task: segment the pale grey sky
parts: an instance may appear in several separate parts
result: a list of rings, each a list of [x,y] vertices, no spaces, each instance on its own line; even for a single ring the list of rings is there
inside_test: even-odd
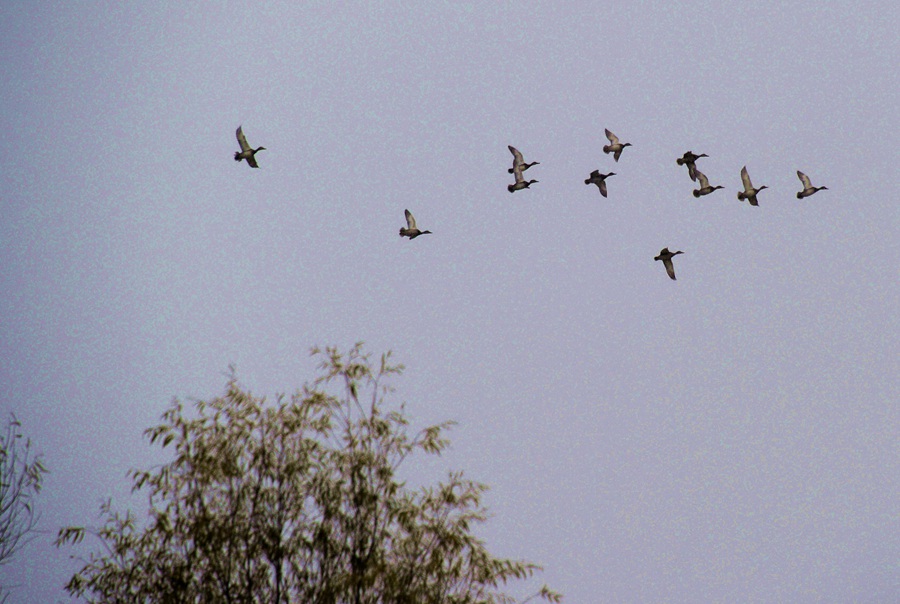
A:
[[[492,486],[485,538],[493,552],[544,564],[539,580],[565,593],[567,602],[896,602],[900,597],[898,506],[898,215],[897,204],[898,10],[887,2],[687,3],[452,3],[408,10],[397,4],[280,3],[215,5],[87,3],[0,4],[0,119],[6,143],[0,162],[0,412],[14,411],[52,469],[39,502],[45,531],[1,577],[19,583],[11,603],[66,601],[62,586],[77,565],[49,545],[59,525],[94,523],[103,498],[129,505],[127,471],[165,459],[141,437],[173,398],[209,398],[221,393],[231,362],[243,384],[259,395],[293,390],[314,376],[309,347],[363,341],[376,353],[390,348],[409,369],[394,385],[418,424],[457,419],[451,452],[438,461],[406,466],[413,480],[433,480],[451,468]],[[697,166],[723,189],[698,200],[678,157],[688,149],[709,154]],[[541,182],[510,196],[510,143],[539,164],[525,174]],[[259,152],[259,171],[232,161],[238,124]],[[736,200],[743,165],[763,190],[758,209]],[[409,241],[397,236],[406,207],[432,235]],[[602,153],[604,127],[631,143],[618,163]],[[608,200],[582,182],[593,169],[610,172]],[[680,250],[673,282],[654,258],[664,246]],[[828,190],[798,201],[798,168]]]

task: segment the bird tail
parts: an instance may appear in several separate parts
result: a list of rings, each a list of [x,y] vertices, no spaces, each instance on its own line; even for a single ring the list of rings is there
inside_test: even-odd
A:
[[[743,192],[738,192],[737,195],[738,200],[744,200],[745,198],[745,196]]]
[[[796,195],[796,196],[798,199],[802,199],[803,197],[802,192],[798,192]]]
[[[700,192],[699,190],[695,190],[694,189],[693,194],[695,198],[699,198],[700,196]]]
[[[234,155],[234,160],[238,162],[241,161],[240,152],[235,152]]]
[[[679,166],[684,164],[684,162],[683,158],[677,158],[677,160],[676,161]]]
[[[610,153],[610,146],[608,145],[604,145],[603,150],[604,153]]]
[[[583,182],[587,185],[590,185],[591,183],[591,179],[587,179]]]

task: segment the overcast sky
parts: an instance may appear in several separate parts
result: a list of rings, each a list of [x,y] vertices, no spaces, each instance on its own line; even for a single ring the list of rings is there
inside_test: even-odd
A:
[[[435,480],[451,468],[492,486],[486,500],[493,516],[481,532],[494,554],[532,560],[546,569],[533,584],[512,586],[518,596],[545,582],[572,602],[895,602],[900,600],[898,285],[898,9],[890,2],[631,2],[612,3],[433,3],[411,10],[387,2],[334,8],[332,2],[238,3],[0,3],[0,123],[5,139],[0,161],[0,412],[15,412],[51,470],[39,500],[42,533],[0,577],[17,585],[11,604],[67,601],[62,586],[79,564],[50,544],[59,526],[96,524],[101,500],[130,506],[127,471],[167,459],[142,436],[175,397],[207,399],[223,392],[230,363],[242,384],[260,396],[293,391],[315,376],[309,347],[363,341],[375,354],[391,349],[408,370],[394,384],[417,425],[457,419],[451,450],[438,461],[407,461],[410,480]],[[687,150],[710,155],[697,164],[721,190],[698,200],[678,157]],[[538,184],[509,195],[509,144],[521,149]],[[232,161],[238,124],[258,153],[259,170]],[[758,208],[736,200],[744,164],[760,192]],[[411,241],[398,237],[406,207],[431,234]],[[602,151],[606,127],[631,144],[617,163]],[[798,201],[798,168],[829,189]],[[674,282],[653,258],[665,246],[679,251]],[[608,199],[583,181],[594,168],[610,173]]]

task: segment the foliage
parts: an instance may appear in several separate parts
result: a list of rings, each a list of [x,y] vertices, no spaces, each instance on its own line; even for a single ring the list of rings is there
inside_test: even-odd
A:
[[[106,550],[91,555],[66,586],[70,593],[98,603],[340,603],[453,604],[514,602],[499,589],[509,580],[526,578],[539,568],[526,562],[494,558],[471,531],[487,517],[479,500],[487,487],[452,472],[445,483],[413,491],[397,478],[398,467],[413,453],[439,454],[449,443],[442,435],[451,423],[435,425],[408,436],[406,410],[386,411],[384,397],[392,390],[383,382],[403,369],[384,354],[376,368],[358,344],[344,356],[333,348],[312,351],[321,358],[321,376],[291,397],[280,396],[271,404],[240,389],[232,372],[224,397],[195,403],[192,419],[177,399],[163,415],[161,424],[146,431],[151,442],[174,448],[174,460],[153,471],[133,471],[134,489],[149,492],[149,514],[141,523],[132,512],[120,513],[107,504],[101,510],[106,522],[95,532]],[[70,526],[59,531],[57,545],[82,541],[86,529]],[[533,597],[559,602],[560,596],[545,587]]]
[[[22,443],[21,423],[12,415],[8,421],[5,433],[0,434],[0,565],[4,565],[27,543],[29,534],[33,531],[38,519],[33,503],[34,497],[40,492],[43,476],[47,471],[40,456],[33,454],[31,440],[26,438]],[[0,587],[0,593],[5,601],[6,592],[4,587]]]

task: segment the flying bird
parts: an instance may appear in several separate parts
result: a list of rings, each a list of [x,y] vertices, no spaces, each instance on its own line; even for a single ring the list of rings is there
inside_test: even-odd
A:
[[[508,169],[508,173],[512,174],[515,172],[517,165],[523,172],[529,168],[534,165],[539,165],[540,162],[525,163],[522,154],[515,148],[509,145],[508,148],[513,155],[513,168]]]
[[[703,195],[707,195],[718,189],[725,188],[722,186],[710,186],[708,179],[705,174],[704,174],[698,170],[695,170],[696,175],[700,182],[700,187],[692,192],[696,199]]]
[[[653,259],[656,261],[662,260],[668,275],[672,280],[676,280],[672,259],[679,254],[685,253],[681,251],[672,252],[671,253],[667,247],[661,250],[659,255]]]
[[[758,188],[753,187],[747,171],[746,166],[744,166],[741,171],[741,177],[744,188],[744,191],[738,191],[737,196],[738,200],[747,200],[753,206],[758,206],[757,194],[764,189],[769,188],[765,185]]]
[[[600,174],[599,170],[595,170],[590,173],[590,177],[583,182],[587,185],[594,184],[598,186],[600,193],[603,197],[607,197],[607,187],[605,179],[615,174],[616,173]]]
[[[695,154],[690,151],[686,151],[682,157],[677,159],[676,161],[678,165],[686,165],[688,169],[689,175],[692,181],[696,181],[697,175],[696,166],[695,164],[696,160],[702,157],[709,157],[705,154]]]
[[[620,142],[617,136],[607,129],[605,129],[605,133],[611,144],[603,146],[603,152],[607,154],[612,153],[614,154],[614,159],[617,163],[624,148],[628,146],[632,146],[631,143],[620,143]]]
[[[237,140],[241,148],[241,152],[235,152],[234,157],[235,161],[239,162],[243,159],[253,168],[258,168],[258,165],[255,159],[255,155],[258,151],[267,149],[261,146],[256,149],[251,148],[248,143],[245,136],[242,131],[242,127],[240,125],[236,131]]]
[[[797,173],[798,177],[803,185],[804,189],[797,193],[797,198],[800,199],[810,196],[820,190],[827,190],[826,186],[818,187],[813,187],[809,178],[807,175],[798,170]]]
[[[407,236],[411,240],[421,235],[428,234],[432,234],[430,230],[422,231],[417,228],[415,219],[411,212],[407,209],[404,211],[407,224],[407,228],[400,228],[399,233],[400,237]]]
[[[514,184],[510,184],[507,188],[510,193],[512,193],[518,190],[529,188],[531,184],[539,182],[536,180],[524,180],[522,173],[521,165],[516,165],[514,170],[515,182]]]

